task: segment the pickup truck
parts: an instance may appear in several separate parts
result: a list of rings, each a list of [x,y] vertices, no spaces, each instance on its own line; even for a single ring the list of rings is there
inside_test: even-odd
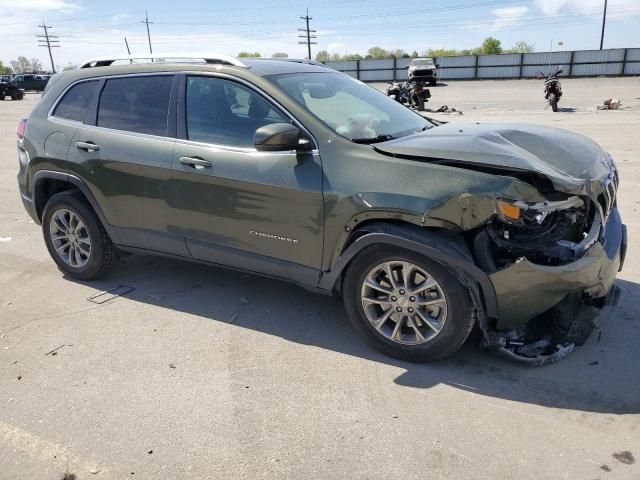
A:
[[[13,77],[12,82],[20,89],[25,90],[43,91],[50,77],[46,75],[28,74],[21,74]]]

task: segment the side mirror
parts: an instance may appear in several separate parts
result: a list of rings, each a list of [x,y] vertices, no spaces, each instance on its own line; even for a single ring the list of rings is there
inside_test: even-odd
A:
[[[287,123],[275,123],[266,125],[257,129],[254,135],[254,145],[257,151],[284,151],[295,150],[300,147],[300,130],[294,125]]]
[[[557,74],[562,74],[564,70],[562,68],[558,68],[557,70]]]

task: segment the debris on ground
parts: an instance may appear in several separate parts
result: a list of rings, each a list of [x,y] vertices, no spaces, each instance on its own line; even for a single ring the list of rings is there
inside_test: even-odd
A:
[[[238,318],[238,314],[236,313],[234,314],[233,314],[228,323],[231,324],[235,323],[236,319]]]
[[[89,301],[100,305],[110,301],[118,297],[122,296],[135,290],[135,288],[123,285],[107,290],[100,292],[89,297],[86,299]]]
[[[246,297],[241,297],[240,300],[240,302],[244,304],[248,304],[249,303],[248,299],[244,298]]]
[[[76,480],[77,478],[75,474],[66,472],[62,475],[61,480]]]
[[[617,110],[622,104],[622,102],[617,98],[611,98],[604,100],[603,105],[596,106],[598,110]]]
[[[170,368],[175,369],[176,369],[176,368],[175,364],[171,363],[169,365]]]
[[[591,361],[593,362],[589,362],[588,365],[590,366],[594,366],[599,364],[599,361]]]
[[[64,347],[66,345],[64,344],[60,346],[46,353],[45,352],[45,356],[50,355],[54,356],[57,355],[57,351]]]
[[[12,240],[12,237],[4,237],[0,236],[0,242],[8,242]]]
[[[93,468],[89,470],[89,474],[90,473],[94,475],[99,473],[101,471],[96,468]]]
[[[446,105],[444,105],[439,108],[435,110],[435,112],[440,113],[458,113],[459,115],[463,115],[463,111],[455,108],[449,107]]]
[[[606,464],[604,464],[600,466],[600,469],[606,472],[611,472],[611,467],[610,467]]]
[[[630,451],[623,451],[619,452],[612,453],[612,457],[618,461],[624,464],[630,465],[634,463],[635,463],[635,459],[633,455]]]

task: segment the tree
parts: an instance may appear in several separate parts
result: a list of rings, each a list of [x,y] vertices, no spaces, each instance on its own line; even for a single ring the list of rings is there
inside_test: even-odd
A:
[[[2,61],[0,59],[0,75],[12,74],[12,69],[9,67],[4,65]]]
[[[392,57],[391,52],[390,52],[380,47],[375,46],[368,49],[367,55],[366,58],[371,59],[383,59]]]
[[[507,51],[507,53],[530,53],[535,51],[534,45],[530,44],[529,44],[524,41],[517,41],[512,48]]]
[[[501,41],[492,37],[487,37],[483,42],[481,48],[481,52],[486,55],[493,54],[498,54],[502,53]]]
[[[317,52],[316,55],[315,59],[320,62],[328,61],[330,59],[330,55],[328,51],[326,50],[321,50]]]
[[[239,58],[260,58],[261,56],[262,55],[258,52],[243,52],[245,51],[241,52],[236,56]]]
[[[33,72],[39,72],[43,71],[42,64],[38,59],[34,58],[33,57],[30,61],[31,65],[31,68]]]
[[[412,58],[416,58],[420,56],[419,55],[417,51],[415,50],[414,50],[411,55]]]
[[[19,74],[32,71],[31,62],[27,58],[23,56],[19,56],[16,60],[12,60],[10,63],[12,69],[14,73]]]
[[[288,54],[285,52],[276,52],[272,54],[272,58],[288,58]]]

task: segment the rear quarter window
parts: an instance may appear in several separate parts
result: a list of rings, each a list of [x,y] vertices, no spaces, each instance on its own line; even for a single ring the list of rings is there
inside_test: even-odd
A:
[[[79,83],[71,87],[64,95],[56,107],[53,116],[64,119],[81,122],[84,120],[86,114],[92,97],[98,84],[98,80],[94,80]]]
[[[157,76],[139,76],[111,79],[107,81],[101,95],[99,104],[97,125],[101,127],[146,134],[161,136],[165,136],[167,132],[168,113],[173,75],[159,75]]]

